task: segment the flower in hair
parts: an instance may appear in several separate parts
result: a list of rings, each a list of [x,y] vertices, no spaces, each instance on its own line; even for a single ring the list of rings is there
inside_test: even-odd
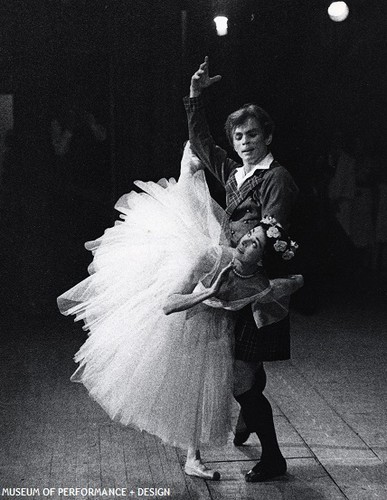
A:
[[[298,244],[290,239],[285,232],[281,225],[274,217],[270,216],[266,216],[260,221],[265,227],[266,236],[269,238],[272,238],[276,240],[272,245],[274,250],[282,255],[281,256],[283,260],[288,260],[292,259],[295,255],[295,253],[298,248]]]
[[[288,260],[292,259],[295,255],[294,251],[293,251],[289,249],[282,254],[282,259],[287,260]]]
[[[262,218],[261,222],[265,224],[271,225],[275,225],[277,224],[277,220],[273,217],[269,216],[264,216],[266,217]]]
[[[275,250],[275,251],[279,252],[283,252],[286,250],[287,246],[287,242],[282,240],[277,240],[274,244],[273,246]]]
[[[282,235],[281,234],[279,230],[276,226],[272,226],[267,229],[266,233],[269,238],[278,238]]]

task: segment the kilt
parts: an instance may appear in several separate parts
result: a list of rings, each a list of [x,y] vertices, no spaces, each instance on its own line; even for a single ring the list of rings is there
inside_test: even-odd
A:
[[[256,327],[250,304],[239,311],[235,329],[235,358],[244,361],[265,361],[286,360],[290,358],[290,330],[289,315],[277,322],[261,328]]]

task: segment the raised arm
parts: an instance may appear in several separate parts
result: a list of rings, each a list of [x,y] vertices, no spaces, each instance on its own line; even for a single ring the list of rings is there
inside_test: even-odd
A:
[[[190,92],[189,97],[184,97],[184,102],[187,115],[189,135],[189,139],[193,150],[205,167],[209,169],[218,179],[224,186],[230,173],[237,165],[234,161],[228,158],[226,151],[216,145],[211,135],[207,121],[203,102],[201,96],[202,90],[217,82],[222,78],[219,74],[213,77],[209,77],[209,61],[207,56],[204,61],[191,78]]]
[[[208,87],[217,82],[222,78],[220,74],[213,77],[209,77],[209,60],[208,56],[206,56],[203,63],[199,67],[199,68],[194,74],[191,78],[190,93],[189,97],[192,98],[198,97],[201,93],[203,89]]]

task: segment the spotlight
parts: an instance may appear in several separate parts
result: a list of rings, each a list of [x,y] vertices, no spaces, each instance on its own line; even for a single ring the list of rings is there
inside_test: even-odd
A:
[[[228,31],[228,18],[224,16],[218,16],[213,19],[216,25],[217,36],[223,36],[227,35]]]
[[[348,5],[343,1],[336,1],[331,3],[328,9],[328,14],[331,20],[335,22],[342,22],[348,17],[349,11]]]

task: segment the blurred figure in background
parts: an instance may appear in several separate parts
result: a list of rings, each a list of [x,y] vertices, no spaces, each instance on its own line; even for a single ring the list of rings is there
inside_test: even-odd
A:
[[[67,111],[58,113],[50,122],[50,132],[56,181],[55,190],[55,216],[58,230],[56,236],[58,240],[57,253],[61,264],[57,282],[60,288],[68,286],[70,282],[82,276],[88,257],[84,251],[83,244],[84,240],[95,237],[110,221],[110,190],[112,185],[109,152],[109,144],[107,128],[96,114],[86,110],[72,108]],[[67,270],[67,274],[63,272],[63,268]]]

